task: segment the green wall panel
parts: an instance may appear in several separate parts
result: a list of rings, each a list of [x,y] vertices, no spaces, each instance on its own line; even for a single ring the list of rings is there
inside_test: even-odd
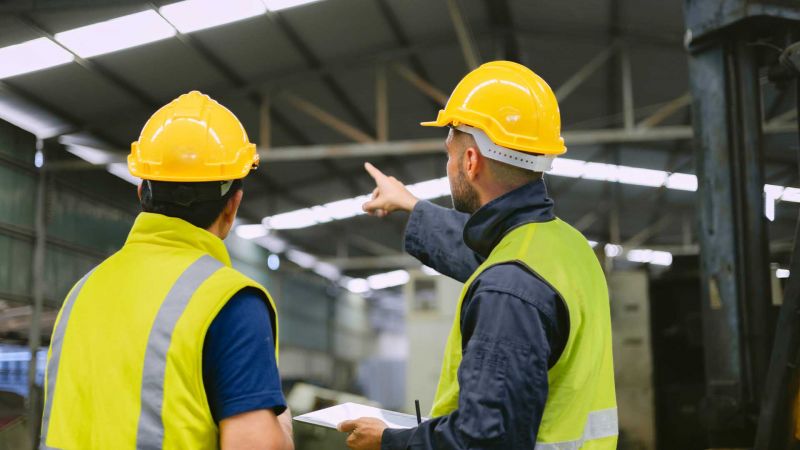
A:
[[[46,285],[45,296],[60,305],[71,288],[79,279],[100,262],[99,259],[56,247],[48,246],[47,250],[45,266],[45,281]]]
[[[101,252],[110,254],[117,250],[123,244],[135,217],[132,213],[106,205],[80,195],[68,189],[52,189],[50,193],[50,200],[48,204],[48,219],[47,232],[49,236],[90,248]]]
[[[29,230],[33,228],[34,216],[34,207],[36,195],[36,181],[34,176],[19,169],[0,162],[0,222],[19,226]]]
[[[16,295],[25,296],[30,295],[32,252],[33,246],[31,242],[0,234],[0,292]]]
[[[0,155],[6,156],[23,163],[33,166],[36,142],[36,138],[32,135],[6,122],[0,121]]]

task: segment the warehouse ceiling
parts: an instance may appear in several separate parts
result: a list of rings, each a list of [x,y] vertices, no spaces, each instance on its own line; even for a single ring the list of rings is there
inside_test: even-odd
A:
[[[683,130],[691,124],[688,96],[687,56],[683,46],[682,2],[657,0],[601,0],[579,4],[555,0],[322,0],[176,36],[154,42],[0,80],[0,117],[10,104],[48,126],[44,137],[53,142],[82,143],[110,152],[111,160],[120,161],[153,110],[193,88],[211,95],[238,115],[267,162],[247,180],[243,219],[255,224],[264,217],[370,193],[373,183],[360,166],[367,160],[409,184],[445,176],[444,131],[417,126],[420,121],[434,118],[443,98],[470,68],[471,60],[513,59],[528,65],[559,91],[564,133],[584,133],[591,137],[567,142],[569,158],[671,172],[694,173],[693,144],[687,133],[666,133],[664,137],[630,138],[645,128]],[[694,248],[695,192],[551,175],[547,180],[559,214],[593,240],[679,250]],[[402,245],[403,216],[381,220],[360,216],[299,229],[274,232],[287,241],[319,257],[331,259],[355,276],[392,268]],[[146,10],[154,10],[175,2],[148,2],[55,0],[4,2],[0,7],[0,48]],[[793,116],[788,94],[764,82],[764,108],[767,121],[780,126],[766,136],[766,182],[783,186],[796,185],[796,139],[788,130]],[[377,152],[372,156],[270,159],[270,155],[303,154],[303,147],[324,151],[342,143],[368,150],[374,141],[429,141],[440,138],[442,147],[421,152]],[[773,242],[790,239],[797,210],[794,203],[780,202],[772,228]],[[62,167],[66,177],[91,172],[114,193],[133,188],[103,171],[104,164],[91,169]],[[47,159],[61,162],[76,159],[61,146]],[[611,138],[594,139],[597,130],[612,130]],[[383,129],[380,110],[389,116]],[[629,68],[629,96],[624,82]]]

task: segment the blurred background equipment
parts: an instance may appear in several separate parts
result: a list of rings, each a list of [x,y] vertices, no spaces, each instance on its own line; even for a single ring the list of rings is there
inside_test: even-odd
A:
[[[236,268],[265,285],[275,298],[281,318],[281,372],[288,400],[296,414],[346,400],[412,413],[415,399],[429,412],[447,334],[461,286],[403,253],[404,215],[393,215],[384,220],[365,217],[360,206],[375,185],[361,167],[365,159],[408,184],[418,197],[449,206],[443,131],[418,126],[446,104],[447,95],[466,72],[489,60],[506,59],[530,66],[552,86],[558,98],[567,153],[556,160],[546,180],[559,216],[587,235],[606,270],[611,293],[621,450],[732,448],[795,449],[799,424],[790,409],[798,400],[800,356],[800,258],[794,257],[800,200],[798,118],[800,7],[795,0],[294,0],[92,0],[8,0],[0,3],[0,448],[31,448],[38,435],[45,352],[60,303],[73,283],[122,244],[138,209],[135,187],[123,158],[156,107],[188,90],[201,90],[227,106],[241,119],[261,158],[261,168],[247,179],[239,223],[226,242]],[[344,437],[296,424],[298,450],[343,448]]]

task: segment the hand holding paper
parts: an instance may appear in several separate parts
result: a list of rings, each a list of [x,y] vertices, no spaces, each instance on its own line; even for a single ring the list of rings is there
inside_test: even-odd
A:
[[[382,439],[383,431],[387,428],[387,424],[380,419],[367,417],[345,421],[340,424],[337,429],[348,434],[346,443],[350,449],[357,450],[380,450]]]

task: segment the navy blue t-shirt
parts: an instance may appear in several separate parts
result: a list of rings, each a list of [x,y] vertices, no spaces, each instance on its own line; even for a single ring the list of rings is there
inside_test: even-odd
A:
[[[262,293],[256,289],[246,288],[235,294],[214,319],[206,334],[203,351],[203,381],[212,416],[217,423],[234,415],[261,409],[272,409],[277,416],[285,411],[286,406],[275,358],[273,332],[269,309]]]

